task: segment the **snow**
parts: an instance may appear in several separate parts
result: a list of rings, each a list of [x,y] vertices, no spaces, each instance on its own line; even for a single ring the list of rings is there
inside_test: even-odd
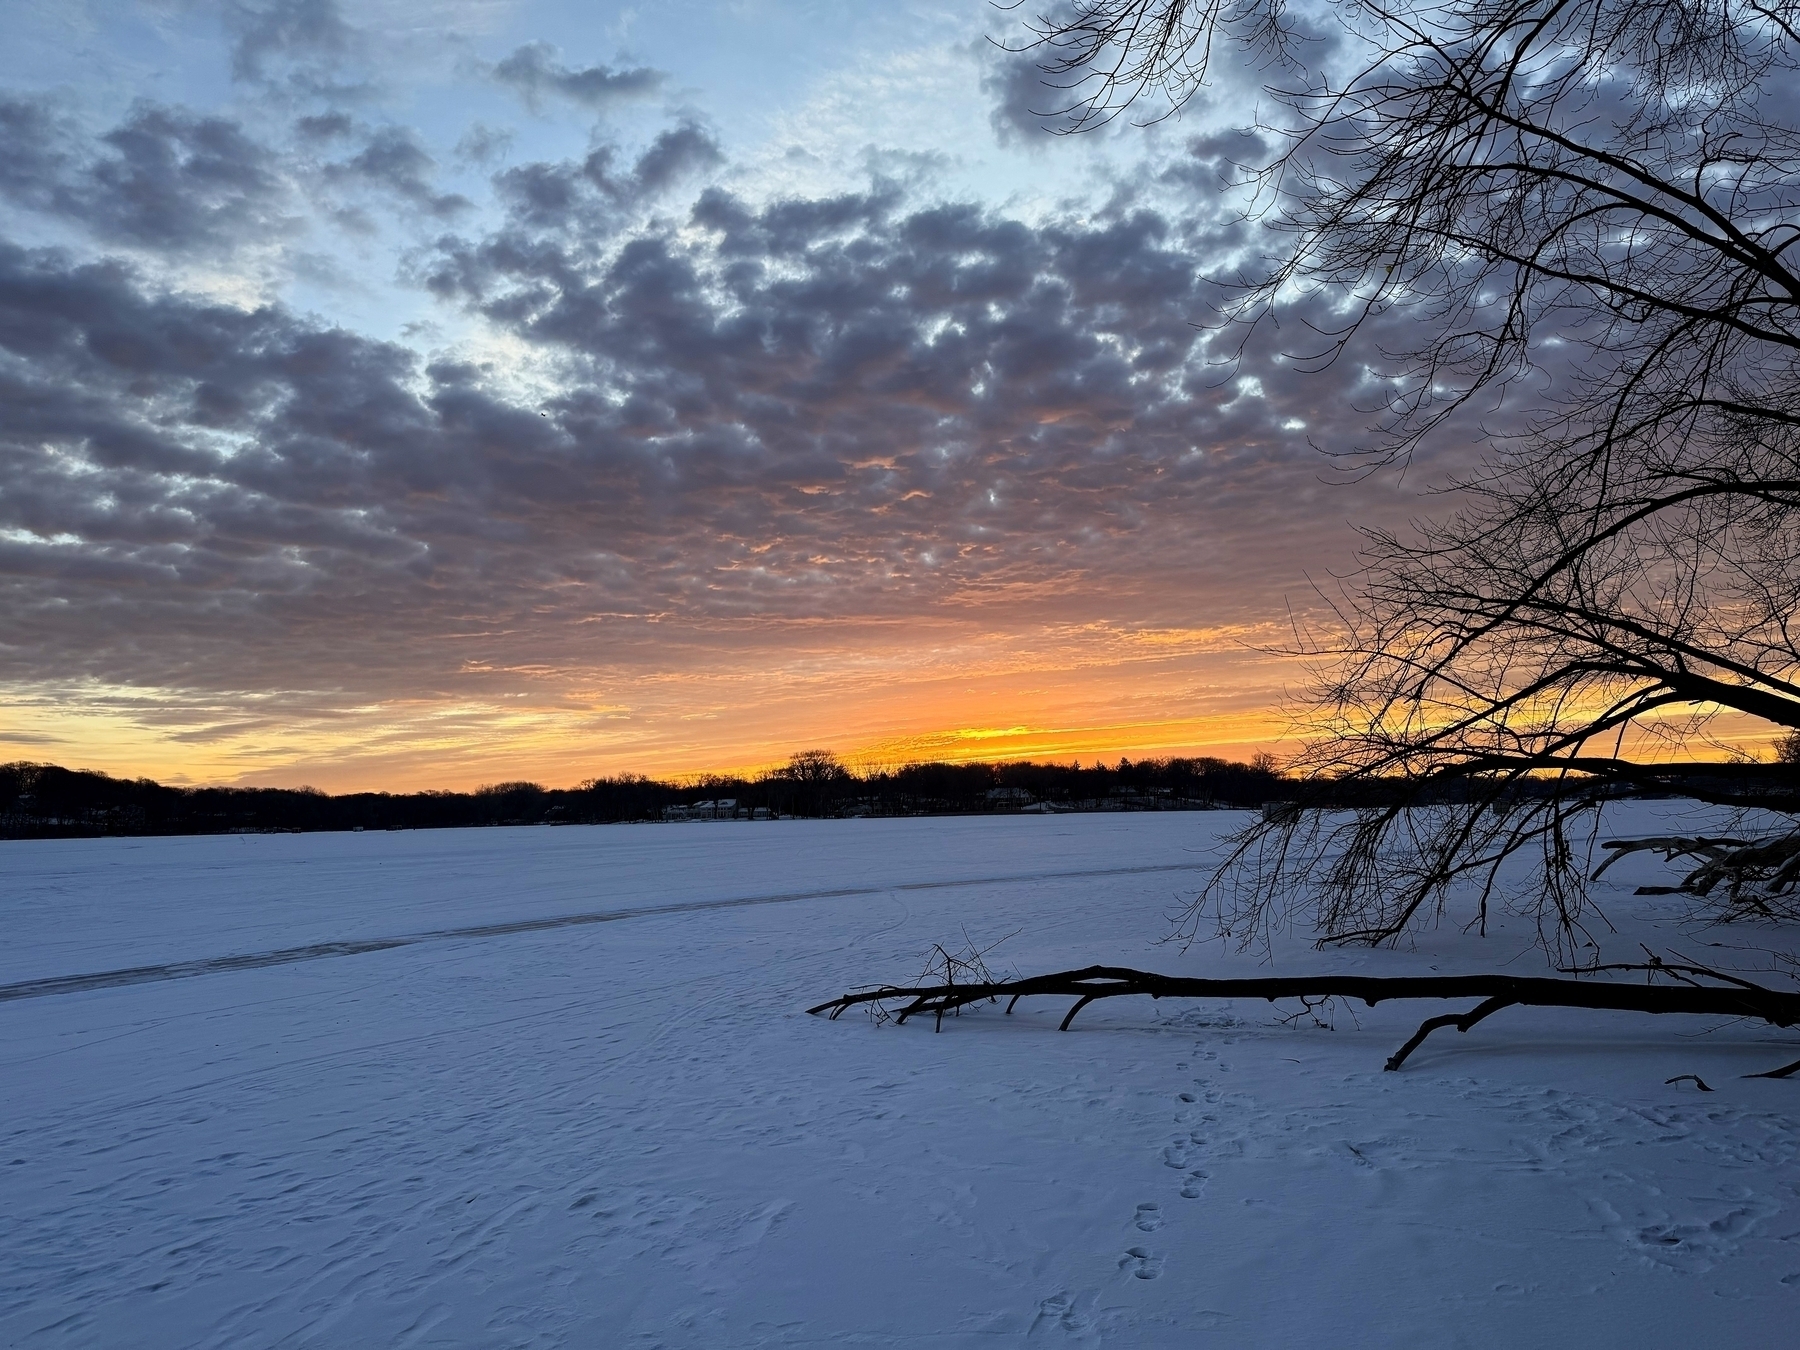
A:
[[[1284,1022],[1268,1004],[1105,1002],[1058,1035],[1059,1003],[907,1027],[807,1017],[801,1009],[850,986],[916,974],[929,944],[1004,941],[989,962],[1027,972],[1103,960],[1192,974],[1269,970],[1254,957],[1157,943],[1233,815],[1165,813],[0,843],[0,1026],[0,1346],[1196,1346],[1702,1345],[1777,1341],[1800,1305],[1800,1083],[1739,1078],[1800,1056],[1794,1037],[1754,1025],[1618,1014],[1508,1009],[1464,1036],[1441,1032],[1394,1075],[1381,1062],[1436,1004],[1336,1011],[1333,1030]],[[1400,952],[1315,952],[1296,939],[1270,956],[1276,971],[1542,970],[1517,920],[1484,939],[1441,928]],[[1779,933],[1684,928],[1669,903],[1625,894],[1656,864],[1635,859],[1607,896],[1623,957],[1637,940],[1750,965]],[[43,980],[158,966],[71,992]],[[386,940],[397,945],[334,956],[320,945]],[[1674,808],[1632,807],[1649,829]],[[1663,1080],[1698,1072],[1716,1091]]]

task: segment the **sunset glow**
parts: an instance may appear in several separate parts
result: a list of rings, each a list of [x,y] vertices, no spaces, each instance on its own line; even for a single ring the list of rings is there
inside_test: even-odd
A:
[[[856,766],[871,767],[921,761],[1058,760],[1208,754],[1240,759],[1281,745],[1288,731],[1276,704],[1290,664],[1225,647],[1211,634],[1178,643],[1159,635],[1049,632],[1026,635],[975,634],[928,650],[811,644],[804,651],[757,650],[748,671],[724,660],[639,675],[545,669],[483,671],[472,696],[309,707],[279,699],[162,700],[125,688],[70,689],[34,708],[8,710],[25,757],[57,757],[124,776],[143,774],[171,782],[206,781],[314,785],[328,790],[458,788],[526,776],[559,785],[621,770],[668,776],[757,770],[781,761],[793,750],[822,744]]]
[[[983,6],[751,10],[694,0],[646,11],[525,1],[350,10],[321,3],[148,11],[91,28],[63,6],[27,10],[1,53],[0,340],[8,415],[0,434],[0,754],[172,781],[405,788],[750,770],[818,745],[855,762],[1252,753],[1293,744],[1284,698],[1305,676],[1288,651],[1300,629],[1331,621],[1316,589],[1353,565],[1359,525],[1403,523],[1451,466],[1422,460],[1405,475],[1342,482],[1321,452],[1355,447],[1367,432],[1367,368],[1350,358],[1304,373],[1277,343],[1235,352],[1207,326],[1219,274],[1256,249],[1212,133],[1231,124],[1204,100],[1180,123],[1070,139],[1045,136],[1026,108],[1036,84],[984,36],[1001,18]]]

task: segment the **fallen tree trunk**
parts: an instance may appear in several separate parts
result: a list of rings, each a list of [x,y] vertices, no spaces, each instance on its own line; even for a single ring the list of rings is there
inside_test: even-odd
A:
[[[861,1005],[903,1004],[892,1015],[899,1024],[914,1016],[933,1014],[940,1030],[943,1016],[978,1003],[1007,999],[1007,1014],[1024,997],[1062,996],[1076,999],[1058,1028],[1066,1031],[1082,1008],[1100,999],[1140,995],[1161,998],[1357,999],[1372,1007],[1385,1000],[1475,998],[1484,1000],[1469,1012],[1429,1018],[1385,1066],[1395,1071],[1434,1030],[1453,1025],[1464,1032],[1493,1013],[1512,1006],[1572,1008],[1743,1017],[1785,1028],[1800,1023],[1800,993],[1774,990],[1705,968],[1676,966],[1658,961],[1638,969],[1683,981],[1671,984],[1639,984],[1605,980],[1495,975],[1400,977],[1317,975],[1223,979],[1169,976],[1129,968],[1098,966],[1017,979],[915,986],[886,986],[842,995],[806,1010],[836,1019],[844,1010]],[[1759,1076],[1784,1077],[1800,1069],[1797,1064]],[[1699,984],[1694,976],[1703,976],[1721,983]]]

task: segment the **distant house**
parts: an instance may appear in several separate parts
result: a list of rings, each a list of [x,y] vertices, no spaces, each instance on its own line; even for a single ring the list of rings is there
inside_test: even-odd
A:
[[[735,798],[725,798],[715,800],[702,801],[687,805],[670,806],[663,809],[663,819],[672,821],[751,819],[751,812],[746,808],[740,808]]]

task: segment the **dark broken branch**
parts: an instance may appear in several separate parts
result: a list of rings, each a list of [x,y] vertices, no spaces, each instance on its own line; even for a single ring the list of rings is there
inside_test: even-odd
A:
[[[1481,998],[1483,1002],[1469,1012],[1429,1018],[1385,1066],[1394,1071],[1433,1031],[1452,1024],[1464,1032],[1496,1011],[1512,1006],[1557,1007],[1748,1018],[1783,1028],[1800,1024],[1800,992],[1775,991],[1732,977],[1723,985],[1641,983],[1485,974],[1458,976],[1390,977],[1331,975],[1221,979],[1170,976],[1128,968],[1092,966],[1085,968],[1017,979],[914,986],[886,986],[842,995],[807,1010],[835,1018],[850,1007],[899,1005],[891,1017],[899,1024],[916,1015],[932,1014],[937,1020],[970,1005],[1006,999],[1008,1014],[1021,997],[1073,997],[1076,1001],[1059,1024],[1066,1031],[1080,1010],[1098,1000],[1123,996],[1278,999],[1336,997],[1359,999],[1369,1006],[1395,999]],[[1640,967],[1655,976],[1659,967]]]
[[[1641,851],[1657,852],[1668,862],[1678,857],[1699,856],[1710,862],[1732,850],[1747,847],[1752,841],[1737,838],[1690,836],[1658,836],[1638,839],[1603,841],[1602,847],[1612,852],[1592,873],[1590,880],[1599,880],[1611,866],[1622,858]]]
[[[1632,840],[1605,841],[1603,847],[1613,852],[1595,871],[1592,879],[1598,879],[1616,860],[1638,851],[1658,852],[1669,862],[1680,856],[1702,859],[1701,865],[1687,874],[1676,886],[1639,886],[1637,894],[1681,894],[1707,896],[1722,882],[1727,884],[1733,906],[1767,913],[1769,900],[1792,891],[1800,876],[1800,831],[1790,831],[1753,839],[1672,836]]]
[[[1800,1071],[1800,1059],[1773,1070],[1744,1076],[1750,1078],[1785,1079]]]
[[[1708,1085],[1697,1074],[1681,1074],[1665,1080],[1665,1085],[1670,1085],[1684,1081],[1690,1081],[1694,1083],[1699,1091],[1709,1093],[1714,1090]]]
[[[1497,996],[1487,1000],[1467,1014],[1448,1014],[1426,1020],[1404,1046],[1386,1061],[1386,1071],[1397,1071],[1414,1050],[1434,1031],[1442,1027],[1453,1025],[1461,1032],[1466,1032],[1477,1023],[1493,1013],[1513,1005],[1513,1001],[1502,996]]]

